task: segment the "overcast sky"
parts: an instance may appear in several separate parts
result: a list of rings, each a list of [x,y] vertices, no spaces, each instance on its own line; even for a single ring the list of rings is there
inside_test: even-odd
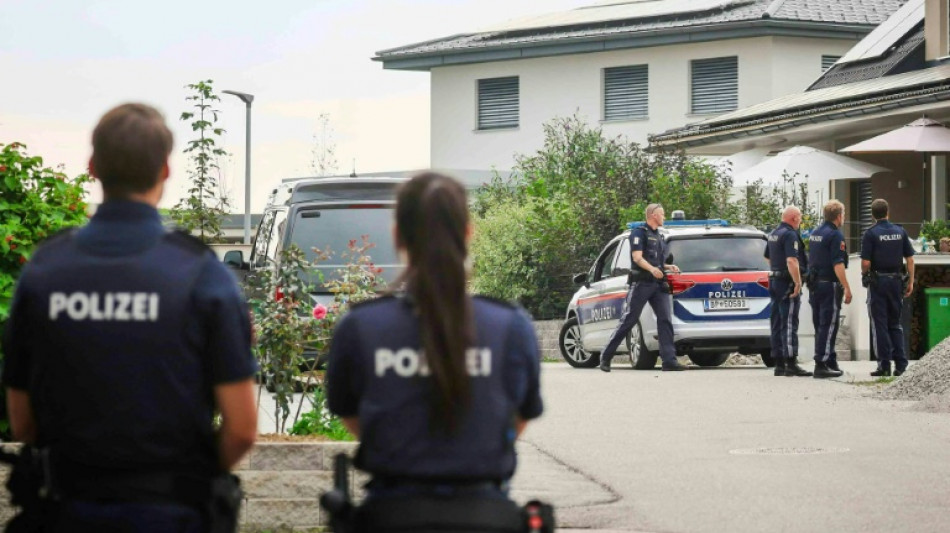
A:
[[[512,18],[565,10],[592,3],[584,0],[317,0],[232,1],[168,0],[159,3],[134,0],[0,0],[0,143],[23,142],[50,166],[63,165],[71,176],[83,172],[90,152],[89,139],[96,121],[109,108],[125,101],[142,101],[160,108],[172,126],[176,140],[171,179],[162,206],[172,206],[184,192],[188,162],[180,151],[193,136],[187,123],[177,120],[186,106],[186,84],[213,78],[216,90],[231,89],[255,94],[252,115],[252,211],[262,210],[269,190],[284,177],[308,175],[319,115],[328,112],[341,172],[350,172],[354,158],[358,172],[424,168],[429,164],[429,73],[385,70],[370,58],[379,50],[483,28]],[[223,147],[233,154],[221,166],[236,212],[243,212],[245,108],[239,99],[223,94],[221,124],[227,131]],[[98,190],[89,199],[100,201]]]

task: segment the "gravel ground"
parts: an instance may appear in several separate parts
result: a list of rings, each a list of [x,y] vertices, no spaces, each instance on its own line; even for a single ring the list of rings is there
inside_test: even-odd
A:
[[[920,400],[919,409],[934,412],[950,412],[950,337],[937,345],[920,360],[911,365],[904,374],[882,390],[882,394],[886,399],[901,400]]]

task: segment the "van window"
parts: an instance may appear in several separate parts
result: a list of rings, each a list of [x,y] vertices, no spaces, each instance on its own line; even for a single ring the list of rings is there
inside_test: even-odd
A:
[[[388,205],[367,207],[350,206],[311,208],[301,209],[295,214],[291,231],[290,242],[301,248],[306,254],[307,260],[314,260],[315,254],[312,248],[329,249],[334,253],[331,259],[318,265],[326,282],[336,276],[338,269],[344,266],[341,260],[340,253],[348,250],[348,243],[352,240],[360,241],[362,235],[366,235],[375,246],[367,252],[375,265],[383,268],[383,277],[388,281],[392,281],[402,268],[399,261],[392,238],[392,229],[394,218],[393,206]]]
[[[252,263],[252,268],[267,268],[271,263],[276,261],[280,248],[282,235],[287,215],[286,210],[275,210],[266,213],[263,218],[259,226],[253,250]]]

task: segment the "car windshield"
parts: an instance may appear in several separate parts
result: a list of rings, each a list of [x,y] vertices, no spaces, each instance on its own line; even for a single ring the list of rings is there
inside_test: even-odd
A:
[[[375,265],[383,268],[382,276],[388,281],[393,281],[402,269],[392,238],[393,210],[391,205],[360,207],[347,205],[343,207],[327,208],[303,209],[297,212],[291,231],[290,241],[305,251],[308,261],[315,257],[314,247],[324,250],[329,249],[334,253],[328,261],[320,263],[318,267],[327,282],[337,276],[337,271],[344,266],[340,253],[348,250],[348,243],[353,239],[360,243],[361,236],[368,235],[369,241],[375,245],[367,253]],[[317,292],[326,292],[325,286],[317,286]],[[309,280],[316,285],[317,280]]]
[[[684,272],[726,272],[751,270],[755,271],[768,269],[768,263],[764,256],[766,241],[763,237],[753,236],[745,237],[733,236],[707,236],[691,237],[670,239],[670,250],[673,256],[673,262]]]

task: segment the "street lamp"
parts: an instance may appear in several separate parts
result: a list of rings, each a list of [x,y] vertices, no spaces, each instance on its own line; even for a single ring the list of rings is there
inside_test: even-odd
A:
[[[243,101],[246,106],[246,126],[245,189],[244,241],[244,244],[250,244],[250,230],[251,210],[250,206],[251,184],[251,168],[250,164],[251,152],[251,108],[254,96],[250,94],[231,90],[224,90],[223,93],[234,95]]]

